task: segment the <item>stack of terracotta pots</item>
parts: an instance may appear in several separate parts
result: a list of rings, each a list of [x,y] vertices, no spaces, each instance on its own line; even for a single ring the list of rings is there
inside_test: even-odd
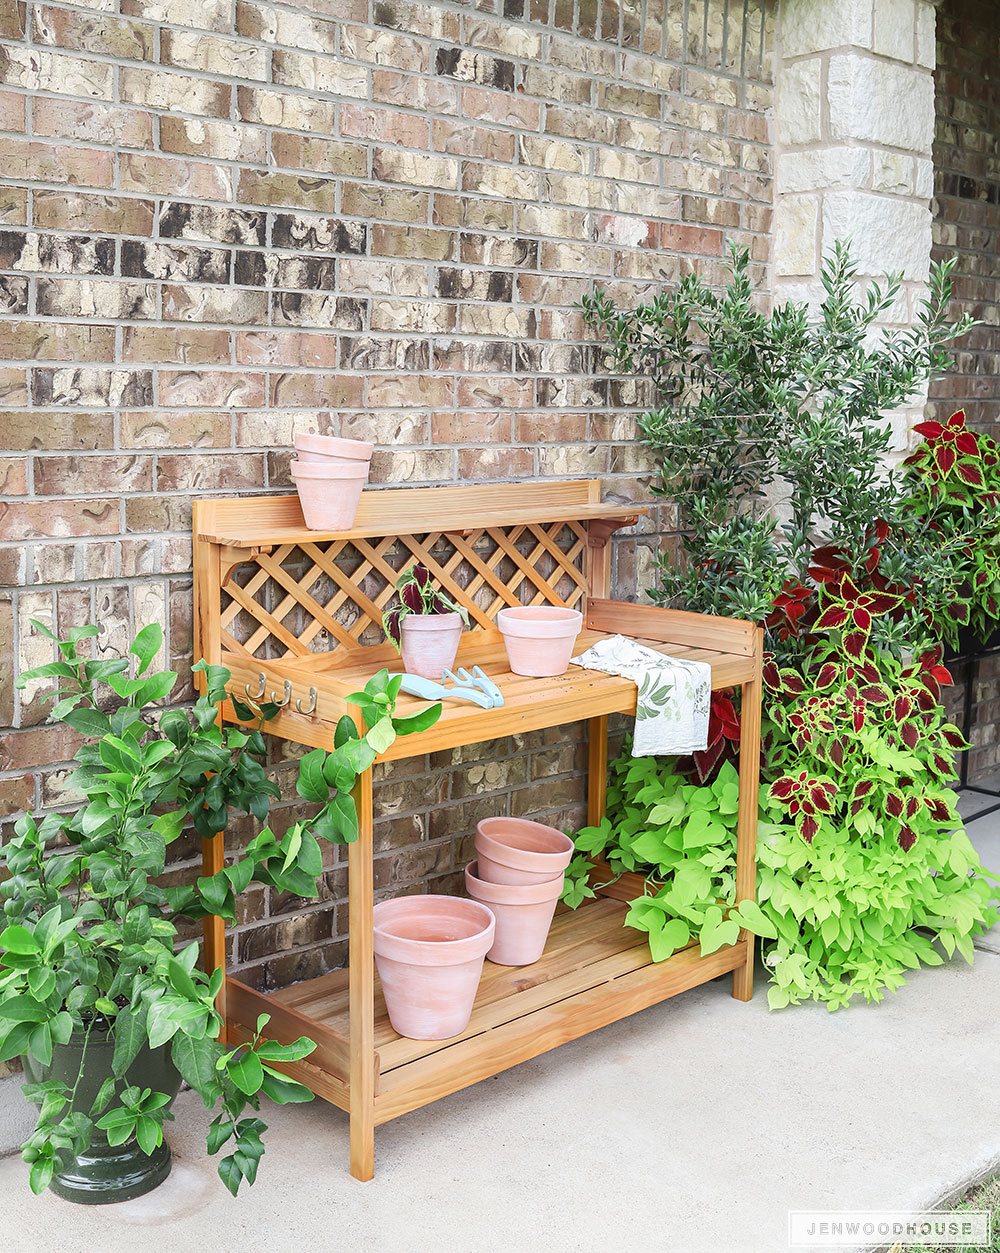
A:
[[[368,442],[319,435],[297,434],[295,438],[296,459],[291,460],[291,474],[296,486],[305,524],[309,529],[327,531],[348,531],[353,524],[375,446]]]
[[[494,817],[480,821],[477,826],[476,845],[478,859],[465,869],[466,887],[470,897],[489,908],[496,918],[495,937],[486,957],[496,964],[514,966],[533,964],[542,955],[557,902],[562,892],[566,868],[574,851],[572,839],[554,828],[528,820],[506,817]]]

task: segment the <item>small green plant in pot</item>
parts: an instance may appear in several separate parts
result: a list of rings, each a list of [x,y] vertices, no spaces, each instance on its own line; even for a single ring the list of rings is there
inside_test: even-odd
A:
[[[179,946],[179,922],[214,915],[235,921],[236,897],[253,882],[314,899],[324,862],[317,836],[340,843],[358,838],[351,787],[396,735],[423,729],[441,713],[439,704],[410,719],[393,719],[396,685],[383,669],[353,698],[369,725],[363,734],[349,716],[338,723],[335,752],[310,752],[300,760],[299,792],[323,805],[312,824],[294,823],[281,838],[265,825],[236,859],[215,874],[163,887],[168,849],[192,828],[204,839],[225,831],[233,807],[263,822],[278,791],[258,759],[266,751],[260,728],[278,707],[247,703],[226,690],[231,675],[224,667],[198,663],[203,692],[189,709],[163,709],[178,676],[149,669],[162,644],[162,630],[153,625],[138,633],[127,658],[95,659],[80,655],[96,628],[76,628],[61,642],[39,623],[32,624],[58,645],[59,659],[23,674],[19,680],[56,679],[54,717],[86,737],[71,784],[82,797],[74,812],[22,816],[0,857],[7,876],[0,884],[0,1060],[22,1057],[29,1081],[24,1091],[40,1108],[37,1126],[22,1149],[36,1194],[48,1186],[69,1199],[96,1203],[123,1200],[154,1188],[170,1169],[163,1129],[182,1078],[217,1112],[206,1137],[210,1155],[229,1147],[217,1172],[232,1193],[256,1178],[267,1124],[258,1116],[263,1098],[282,1103],[311,1100],[311,1093],[272,1066],[308,1057],[316,1045],[304,1037],[285,1045],[266,1038],[267,1015],[261,1015],[252,1041],[231,1050],[218,1042],[222,1021],[215,1005],[224,974],[198,970],[198,945]],[[227,698],[245,726],[219,726],[217,705]]]
[[[467,611],[434,586],[430,572],[424,565],[417,563],[403,572],[394,586],[400,603],[383,615],[383,626],[387,636],[400,650],[406,672],[440,682],[444,670],[453,667],[463,630],[469,626]]]

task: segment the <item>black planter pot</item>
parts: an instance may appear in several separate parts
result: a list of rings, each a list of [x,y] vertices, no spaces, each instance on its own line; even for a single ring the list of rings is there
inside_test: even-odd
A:
[[[95,1126],[90,1146],[84,1153],[67,1161],[65,1167],[55,1173],[50,1185],[51,1190],[64,1199],[83,1204],[105,1204],[123,1201],[143,1195],[159,1185],[169,1174],[171,1167],[171,1151],[165,1140],[149,1157],[142,1151],[134,1137],[117,1146],[110,1146],[104,1132]],[[93,1028],[88,1041],[83,1033],[74,1034],[66,1045],[54,1045],[51,1065],[43,1067],[27,1055],[23,1060],[25,1072],[32,1082],[59,1080],[72,1090],[80,1074],[73,1109],[89,1114],[100,1088],[111,1072],[113,1041],[105,1030]],[[153,1050],[144,1045],[126,1074],[127,1083],[167,1094],[173,1100],[179,1089],[182,1078],[171,1061],[169,1045]]]

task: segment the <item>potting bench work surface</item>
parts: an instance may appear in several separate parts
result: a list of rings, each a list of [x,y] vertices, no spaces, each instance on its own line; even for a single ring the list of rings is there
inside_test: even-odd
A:
[[[73,1207],[48,1193],[36,1199],[28,1191],[26,1166],[15,1156],[0,1161],[4,1253],[131,1253],[142,1247],[179,1253],[238,1248],[244,1253],[620,1253],[782,1253],[790,1208],[926,1208],[1000,1163],[1000,1091],[995,1079],[1000,1042],[1000,956],[980,951],[971,969],[958,957],[942,967],[910,973],[908,985],[877,1007],[858,1005],[832,1015],[818,1005],[769,1013],[763,994],[744,1005],[730,998],[728,981],[709,983],[396,1120],[380,1136],[377,1176],[362,1186],[341,1169],[349,1138],[348,1115],[322,1102],[268,1109],[267,1149],[256,1184],[232,1200],[203,1149],[208,1114],[192,1092],[181,1093],[168,1134],[176,1158],[171,1178],[146,1198],[106,1207]]]
[[[709,662],[713,688],[741,687],[742,694],[740,785],[735,877],[737,901],[755,896],[762,632],[749,623],[609,600],[611,534],[638,521],[642,508],[601,501],[599,480],[568,482],[364,492],[352,530],[326,534],[306,529],[295,497],[205,500],[194,504],[195,656],[231,670],[234,691],[273,699],[282,709],[264,728],[270,735],[330,750],[341,716],[361,717],[349,699],[380,668],[400,669],[398,657],[384,639],[381,622],[401,569],[419,560],[439,588],[469,614],[457,664],[481,667],[503,691],[504,705],[487,709],[445,701],[439,722],[415,735],[398,738],[376,763],[583,720],[589,724],[588,809],[591,823],[605,812],[608,715],[636,711],[636,684],[623,678],[573,667],[554,679],[512,675],[495,621],[498,609],[526,604],[578,608],[583,616],[579,649],[621,632],[671,654]],[[526,969],[486,968],[467,1030],[444,1042],[417,1042],[397,1035],[388,1022],[373,967],[373,793],[370,767],[355,787],[359,838],[349,845],[349,968],[264,994],[230,975],[219,1000],[231,1044],[250,1040],[260,1014],[270,1015],[266,1034],[285,1043],[305,1034],[318,1045],[309,1058],[280,1067],[351,1116],[350,1170],[359,1181],[373,1178],[375,1127],[721,975],[732,973],[732,996],[746,1002],[752,994],[754,940],[747,932],[705,957],[695,945],[654,964],[645,937],[624,928],[625,905],[603,898],[558,918],[541,959]],[[211,970],[226,963],[222,920],[206,921],[205,962]],[[205,872],[214,873],[223,865],[223,841],[218,837],[205,843]],[[405,716],[424,704],[406,695],[396,711]],[[222,717],[240,720],[227,701]]]

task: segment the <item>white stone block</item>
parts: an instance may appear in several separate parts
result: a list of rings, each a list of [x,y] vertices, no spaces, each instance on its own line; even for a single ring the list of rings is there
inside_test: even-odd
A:
[[[777,113],[779,142],[788,146],[815,142],[821,138],[821,61],[818,57],[786,65],[781,69],[778,81]]]
[[[778,27],[781,52],[784,57],[794,57],[846,46],[854,46],[870,49],[872,36],[872,0],[782,0],[778,7]]]
[[[936,65],[936,32],[937,8],[933,0],[917,0],[917,62],[920,66],[933,70]]]
[[[836,240],[849,240],[861,274],[878,276],[890,271],[901,271],[904,279],[922,280],[927,278],[931,245],[931,214],[928,206],[911,200],[857,191],[835,190],[825,194],[823,202],[822,245],[824,254],[831,250]]]
[[[914,193],[914,158],[904,154],[877,149],[872,152],[872,191],[900,195],[908,195]]]
[[[827,95],[831,137],[842,140],[864,140],[909,150],[923,156],[930,156],[934,135],[935,119],[933,78],[928,72],[856,54],[839,54],[830,58]]]
[[[915,55],[915,29],[917,8],[923,5],[924,0],[875,0],[874,10],[873,49],[876,53],[911,64]]]
[[[920,197],[930,199],[934,193],[934,167],[933,162],[930,158],[918,157],[915,161],[914,190],[915,194]]]
[[[779,154],[776,169],[776,190],[780,194],[822,190],[831,187],[846,186],[861,187],[866,185],[869,172],[869,151],[867,147],[851,146],[830,147],[786,152]]]
[[[817,262],[817,231],[819,216],[819,200],[813,196],[804,195],[785,198],[779,203],[775,220],[774,264],[776,273],[785,277],[815,274]]]

